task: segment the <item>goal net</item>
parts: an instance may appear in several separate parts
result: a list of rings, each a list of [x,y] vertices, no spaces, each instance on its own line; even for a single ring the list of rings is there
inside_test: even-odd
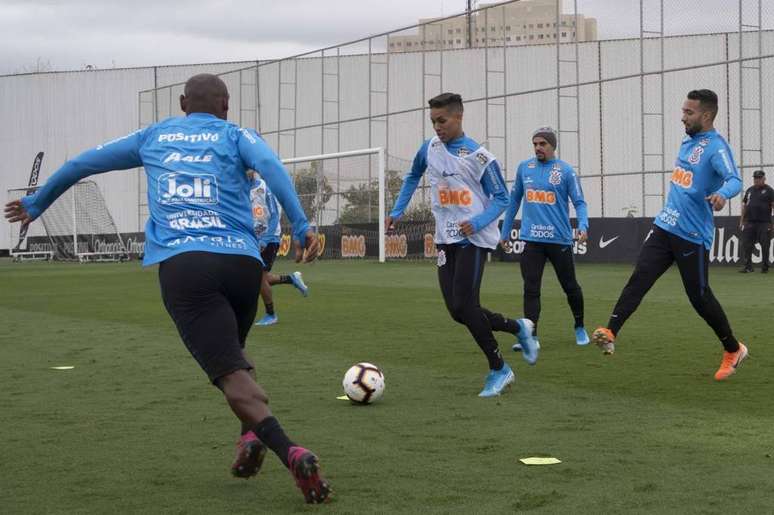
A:
[[[17,260],[30,259],[48,259],[88,261],[114,261],[128,259],[129,255],[127,248],[118,230],[99,189],[94,181],[83,181],[75,184],[57,199],[38,219],[31,224],[27,234],[20,234],[20,224],[9,224],[11,228],[11,257]],[[38,189],[24,187],[8,190],[8,199],[18,199]]]
[[[308,220],[318,229],[323,247],[322,258],[375,258],[385,261],[385,239],[383,230],[385,213],[385,161],[383,148],[373,148],[351,151],[282,159],[290,174]],[[280,246],[279,255],[288,255],[290,244],[290,229],[287,225],[287,220],[283,218],[283,240]]]

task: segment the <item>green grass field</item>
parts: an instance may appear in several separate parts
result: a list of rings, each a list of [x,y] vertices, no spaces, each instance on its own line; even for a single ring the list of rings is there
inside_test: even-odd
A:
[[[280,325],[252,330],[248,346],[275,413],[293,439],[317,452],[336,495],[329,506],[308,507],[275,456],[269,456],[259,476],[248,481],[232,479],[228,472],[238,427],[222,399],[186,351],[161,303],[155,268],[144,270],[137,264],[13,264],[0,261],[0,441],[1,445],[0,508],[1,513],[282,513],[301,512],[352,513],[771,513],[774,488],[773,276],[736,274],[735,269],[715,267],[710,280],[738,335],[749,346],[751,357],[727,383],[712,380],[722,352],[711,331],[690,307],[675,269],[662,277],[620,335],[617,354],[605,358],[595,347],[575,347],[570,312],[550,266],[544,279],[540,362],[530,368],[510,349],[511,339],[502,333],[498,336],[506,357],[518,375],[513,389],[499,399],[478,399],[487,364],[465,329],[446,315],[431,263],[321,262],[302,268],[312,294],[305,300],[288,286],[274,288]],[[632,267],[589,265],[577,267],[585,294],[588,329],[605,321]],[[344,370],[359,360],[382,366],[388,387],[379,404],[362,408],[337,399]],[[484,306],[513,315],[521,314],[521,282],[517,264],[489,264],[481,294]],[[560,465],[527,467],[516,460],[530,456],[555,456],[563,461]],[[276,269],[289,272],[293,266],[282,260]],[[60,365],[74,365],[72,371],[51,370]]]

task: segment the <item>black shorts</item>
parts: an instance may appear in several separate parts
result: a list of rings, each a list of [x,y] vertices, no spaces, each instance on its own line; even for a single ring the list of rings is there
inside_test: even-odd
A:
[[[217,379],[237,370],[253,368],[243,354],[246,337],[255,319],[263,269],[255,258],[243,255],[222,254],[196,251],[181,253],[162,262],[159,267],[159,278],[163,302],[187,348],[213,383],[217,384]]]
[[[266,272],[270,272],[272,268],[274,262],[276,258],[279,247],[279,243],[268,243],[261,252],[261,257],[264,263],[264,269]]]

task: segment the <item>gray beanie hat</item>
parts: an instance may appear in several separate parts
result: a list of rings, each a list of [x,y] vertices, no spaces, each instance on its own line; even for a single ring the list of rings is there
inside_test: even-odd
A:
[[[533,138],[537,137],[541,137],[545,139],[554,149],[557,147],[557,132],[552,128],[547,126],[537,129],[533,134]]]

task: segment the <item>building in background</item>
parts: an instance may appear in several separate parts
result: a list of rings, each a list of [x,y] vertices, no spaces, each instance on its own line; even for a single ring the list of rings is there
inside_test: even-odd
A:
[[[420,24],[417,35],[390,35],[388,44],[389,52],[405,52],[461,49],[471,47],[525,45],[553,43],[559,38],[560,42],[591,41],[597,40],[597,23],[595,18],[587,17],[582,14],[559,14],[559,27],[557,31],[557,0],[526,0],[519,2],[506,4],[496,9],[497,3],[479,5],[483,9],[468,16],[459,16],[447,19],[419,19]]]

